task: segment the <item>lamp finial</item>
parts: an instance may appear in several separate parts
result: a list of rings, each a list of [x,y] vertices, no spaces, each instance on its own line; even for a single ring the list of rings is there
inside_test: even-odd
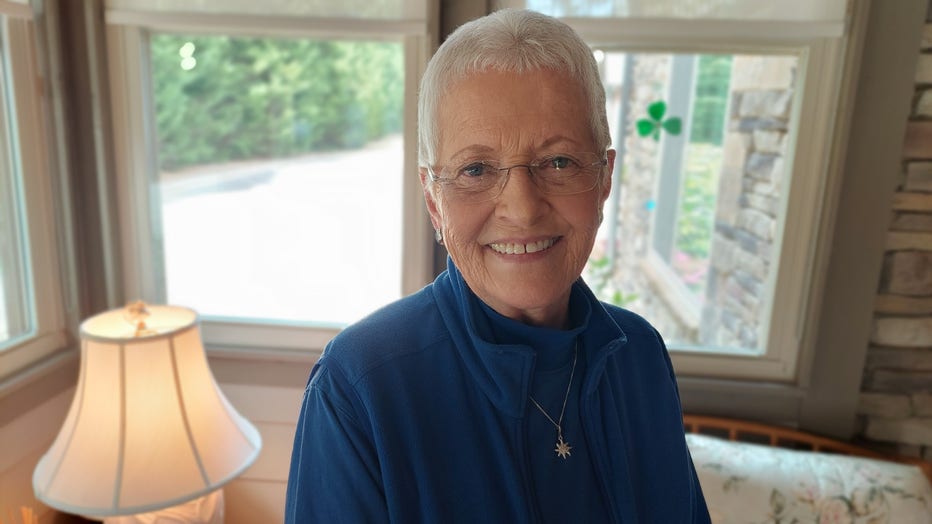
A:
[[[135,327],[134,337],[138,337],[153,333],[148,328],[144,320],[149,317],[150,313],[146,303],[140,299],[127,304],[123,312],[124,319]]]

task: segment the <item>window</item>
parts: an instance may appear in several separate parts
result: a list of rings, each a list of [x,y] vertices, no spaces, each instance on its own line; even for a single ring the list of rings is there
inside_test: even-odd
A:
[[[679,2],[574,2],[539,0],[519,4],[564,18],[589,41],[602,71],[613,142],[617,153],[612,194],[605,206],[605,218],[584,276],[603,299],[635,310],[655,324],[666,339],[679,375],[797,382],[803,375],[812,348],[806,332],[814,291],[807,285],[816,277],[818,223],[829,195],[831,132],[838,97],[845,2],[807,3],[775,13],[758,0]]]
[[[7,345],[29,333],[33,327],[32,289],[27,285],[28,273],[27,245],[23,229],[24,224],[22,178],[18,156],[17,133],[15,126],[15,109],[12,97],[12,84],[10,77],[8,42],[5,17],[0,24],[0,243],[0,320],[0,344]]]
[[[28,6],[0,2],[0,380],[64,347],[67,341],[62,301],[63,293],[57,260],[55,215],[52,204],[52,190],[46,156],[42,106],[39,90],[34,28]]]
[[[209,316],[311,321],[334,325],[346,324],[401,296],[402,197],[404,140],[402,136],[404,67],[401,42],[255,38],[152,34],[150,44],[159,166],[158,183],[167,298],[170,303],[186,304]]]
[[[375,23],[371,20],[306,16],[283,17],[291,7],[273,6],[262,20],[240,13],[182,15],[179,6],[145,16],[121,9],[121,2],[114,2],[107,14],[112,82],[116,100],[117,164],[136,173],[123,192],[133,204],[123,211],[133,233],[126,256],[131,272],[127,288],[147,300],[191,306],[205,318],[205,340],[216,345],[306,348],[327,340],[335,330],[423,285],[430,277],[429,230],[418,187],[414,125],[416,82],[425,59],[426,23],[394,20]]]
[[[606,210],[606,219],[588,276],[607,299],[632,308],[650,317],[673,347],[761,354],[767,302],[772,298],[771,277],[776,227],[782,219],[782,180],[786,163],[785,145],[788,131],[797,125],[791,118],[797,57],[781,55],[695,55],[596,51],[604,65],[604,79],[611,97],[611,121],[617,122],[615,136],[625,136],[617,161],[622,182]]]

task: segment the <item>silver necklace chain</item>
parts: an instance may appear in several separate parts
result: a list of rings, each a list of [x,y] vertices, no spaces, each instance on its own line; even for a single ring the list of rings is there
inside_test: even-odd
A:
[[[573,448],[563,439],[562,428],[562,422],[574,377],[578,354],[578,339],[574,346],[574,352],[573,363],[570,376],[559,417],[556,422],[533,397],[529,394],[529,399],[533,404],[556,428],[558,437],[554,451],[561,458],[565,459],[571,455],[570,450]]]

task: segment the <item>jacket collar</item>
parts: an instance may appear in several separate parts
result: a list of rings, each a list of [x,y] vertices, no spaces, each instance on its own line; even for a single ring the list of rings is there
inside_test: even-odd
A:
[[[484,319],[477,319],[473,301],[479,301],[468,286],[452,260],[448,258],[448,269],[437,277],[432,287],[441,315],[454,343],[454,347],[476,384],[496,407],[508,415],[517,418],[523,417],[527,406],[527,400],[536,357],[532,348],[521,345],[497,344],[488,341],[480,335]],[[574,285],[581,291],[589,302],[591,311],[587,329],[580,334],[580,348],[587,352],[588,367],[584,381],[586,392],[590,393],[598,383],[596,379],[604,369],[606,359],[625,344],[627,338],[621,329],[580,278]]]

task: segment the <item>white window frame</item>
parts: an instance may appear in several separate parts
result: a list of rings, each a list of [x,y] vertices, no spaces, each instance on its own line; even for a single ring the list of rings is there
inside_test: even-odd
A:
[[[65,292],[58,246],[59,227],[56,218],[54,188],[49,162],[48,136],[44,124],[47,109],[43,97],[43,79],[38,69],[35,26],[29,6],[0,0],[0,14],[5,17],[4,48],[18,51],[8,54],[5,75],[9,77],[12,90],[12,114],[6,115],[13,123],[13,137],[0,136],[14,147],[14,176],[19,178],[20,194],[14,197],[20,199],[25,226],[26,270],[24,274],[32,293],[28,314],[33,318],[33,327],[28,333],[0,344],[0,387],[4,379],[66,347],[70,341],[65,310]]]
[[[679,375],[723,379],[733,378],[805,384],[811,364],[818,311],[813,305],[818,299],[816,282],[823,278],[826,249],[818,243],[827,221],[832,217],[831,206],[840,181],[838,163],[832,161],[837,151],[835,129],[843,70],[845,39],[842,24],[818,22],[794,22],[594,18],[564,18],[594,47],[613,51],[724,54],[779,54],[799,57],[795,89],[798,94],[793,104],[786,156],[787,184],[781,196],[784,219],[776,231],[775,251],[781,254],[775,271],[771,271],[766,284],[774,299],[762,315],[763,353],[715,348],[699,350],[671,345],[671,356]]]
[[[156,240],[159,208],[149,194],[157,175],[155,136],[151,105],[147,34],[151,31],[274,37],[389,39],[400,40],[404,46],[405,63],[403,212],[401,293],[405,295],[415,291],[432,279],[431,232],[417,175],[416,100],[417,84],[427,60],[431,41],[426,23],[402,21],[190,13],[141,13],[110,8],[105,12],[114,132],[114,153],[117,172],[120,217],[124,226],[121,231],[124,287],[128,299],[139,298],[161,304],[166,298],[162,275],[160,245]],[[261,351],[265,354],[303,352],[318,353],[340,329],[267,321],[248,322],[204,317],[202,334],[209,349],[239,352]]]

